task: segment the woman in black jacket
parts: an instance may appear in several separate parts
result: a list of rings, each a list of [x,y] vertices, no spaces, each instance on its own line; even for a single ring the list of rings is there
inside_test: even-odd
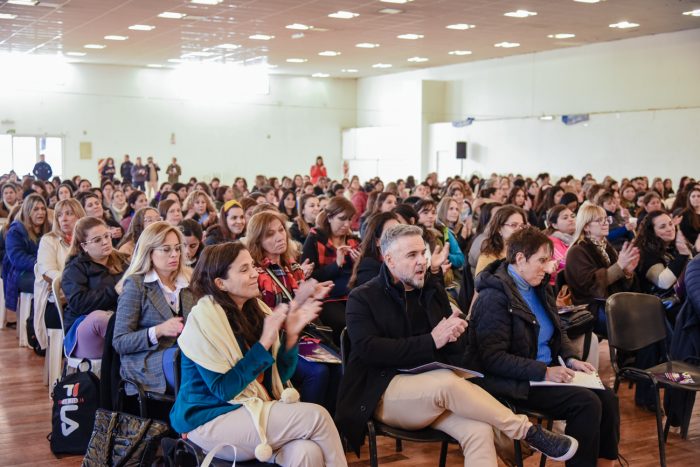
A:
[[[474,358],[474,366],[483,370],[485,377],[481,382],[486,390],[495,395],[515,399],[525,407],[543,412],[558,420],[567,421],[566,434],[578,439],[579,448],[575,456],[567,462],[566,466],[612,466],[618,455],[617,447],[619,440],[619,410],[617,398],[610,389],[595,390],[574,386],[531,386],[529,381],[546,381],[556,383],[569,383],[574,379],[574,370],[589,373],[595,372],[593,365],[580,360],[576,350],[561,327],[546,271],[551,264],[552,242],[538,229],[530,227],[513,234],[509,240],[506,259],[490,263],[477,279],[478,297],[473,305],[469,334],[470,355]]]
[[[348,284],[350,288],[362,285],[378,275],[383,261],[379,245],[382,234],[390,228],[400,223],[396,214],[392,212],[385,212],[375,214],[368,219],[365,233],[360,246],[360,259],[354,264],[352,275]]]
[[[117,293],[114,287],[120,279],[127,265],[127,257],[113,249],[111,233],[103,220],[93,217],[85,217],[76,222],[67,264],[62,277],[62,289],[68,302],[64,313],[64,328],[66,332],[65,345],[68,354],[76,357],[94,359],[102,356],[108,321],[117,307]]]

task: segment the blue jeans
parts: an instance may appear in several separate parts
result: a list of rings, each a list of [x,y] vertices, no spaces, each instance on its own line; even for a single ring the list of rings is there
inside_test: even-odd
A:
[[[292,383],[299,391],[302,401],[321,405],[332,415],[334,414],[335,406],[339,384],[342,373],[340,364],[335,364],[312,362],[308,362],[299,356],[296,370],[292,378]]]
[[[175,345],[163,351],[162,365],[163,371],[166,381],[166,394],[174,394],[174,390],[176,382],[175,380],[174,365],[174,358],[175,352],[179,348]]]

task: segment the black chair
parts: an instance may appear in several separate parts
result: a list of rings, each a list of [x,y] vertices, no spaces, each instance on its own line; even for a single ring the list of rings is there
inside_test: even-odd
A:
[[[177,390],[179,385],[180,373],[180,350],[176,349],[173,356],[173,372],[176,384],[175,394],[166,394],[148,391],[144,390],[143,386],[139,383],[132,380],[122,379],[120,385],[120,397],[126,397],[125,388],[127,384],[132,385],[137,391],[136,395],[139,409],[139,415],[144,418],[153,418],[149,416],[149,402],[156,402],[167,408],[168,413],[175,402]],[[169,422],[169,419],[164,421]]]
[[[665,428],[662,427],[661,399],[659,393],[660,387],[696,392],[700,390],[700,367],[685,362],[671,361],[666,351],[667,362],[645,369],[640,369],[628,366],[620,366],[620,353],[631,355],[644,348],[659,343],[665,344],[667,336],[666,314],[661,300],[654,295],[626,292],[611,295],[606,301],[606,309],[607,325],[611,364],[615,374],[614,390],[617,391],[621,377],[636,382],[647,382],[653,384],[656,404],[656,420],[660,463],[661,467],[666,467],[665,441],[670,425],[668,419]],[[671,380],[664,375],[667,373],[690,373],[694,384],[680,384]]]
[[[370,461],[370,467],[378,467],[378,460],[376,436],[384,436],[392,438],[396,440],[397,453],[402,450],[402,445],[402,440],[425,443],[433,443],[437,442],[441,443],[439,466],[445,467],[448,447],[448,444],[459,444],[454,438],[441,431],[430,428],[418,430],[405,430],[390,426],[370,418],[367,423]],[[341,357],[344,370],[350,354],[350,341],[346,327],[341,334]]]

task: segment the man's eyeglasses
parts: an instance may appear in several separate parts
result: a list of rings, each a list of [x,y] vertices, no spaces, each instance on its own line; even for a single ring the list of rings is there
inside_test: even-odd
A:
[[[111,242],[112,237],[112,233],[111,232],[107,232],[101,236],[98,236],[86,241],[82,243],[83,245],[94,244],[98,244],[106,242]]]
[[[158,250],[166,255],[170,255],[173,251],[179,253],[187,246],[183,244],[177,244],[175,245],[164,245],[159,247],[155,247],[154,250]]]

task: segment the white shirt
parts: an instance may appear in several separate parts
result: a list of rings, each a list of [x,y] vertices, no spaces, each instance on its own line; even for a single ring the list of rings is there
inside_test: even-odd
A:
[[[189,283],[187,279],[182,274],[178,274],[174,281],[175,289],[171,289],[163,283],[155,270],[151,270],[144,276],[144,283],[150,283],[157,282],[158,285],[173,313],[173,316],[176,316],[180,307],[180,291],[184,288],[188,287]],[[155,346],[158,342],[156,335],[155,325],[148,330],[149,341]]]

